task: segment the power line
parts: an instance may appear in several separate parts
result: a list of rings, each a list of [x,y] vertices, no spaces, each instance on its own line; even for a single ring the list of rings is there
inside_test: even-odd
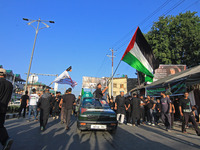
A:
[[[168,11],[163,14],[163,16],[165,16],[170,12],[176,8],[184,2],[186,0],[183,0],[175,4],[175,6],[168,10],[166,10]]]
[[[147,23],[145,22],[151,18],[156,14],[163,8],[171,1],[173,0],[168,0],[166,1],[159,7],[153,12],[142,21],[137,25],[141,25],[139,26],[143,25],[145,23]],[[115,43],[112,47],[114,47],[120,43],[128,36],[136,29],[134,28],[130,30],[126,35],[116,42]]]
[[[181,12],[183,12],[192,6],[198,3],[200,0],[197,0],[197,1],[193,3],[187,7]]]

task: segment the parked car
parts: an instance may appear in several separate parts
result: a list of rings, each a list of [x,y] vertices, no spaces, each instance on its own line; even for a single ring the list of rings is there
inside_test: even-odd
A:
[[[20,106],[21,103],[20,100],[17,100],[13,102],[10,102],[9,106]]]
[[[77,131],[80,132],[84,130],[107,130],[111,132],[111,133],[115,133],[117,128],[118,124],[116,117],[116,113],[112,110],[110,108],[106,100],[102,99],[97,99],[90,97],[84,97],[81,102],[78,115],[77,126]]]

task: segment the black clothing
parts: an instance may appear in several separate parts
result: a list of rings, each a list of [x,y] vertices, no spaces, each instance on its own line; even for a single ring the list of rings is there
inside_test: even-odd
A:
[[[132,117],[133,121],[132,119],[133,122],[133,124],[136,119],[140,119],[140,104],[141,102],[139,98],[133,97],[132,102],[131,100],[132,112]]]
[[[52,102],[53,108],[53,114],[54,118],[56,115],[57,117],[60,111],[59,104],[61,100],[61,97],[59,96],[55,97],[54,97]]]
[[[179,100],[174,100],[175,113],[174,116],[175,120],[179,120],[180,118],[179,104]]]
[[[65,113],[66,119],[65,117],[66,123],[66,127],[69,127],[71,117],[72,111],[72,109],[67,109],[66,111],[65,109]]]
[[[8,104],[11,98],[13,87],[12,83],[3,78],[0,78],[0,113],[6,113],[8,105]]]
[[[71,94],[65,94],[63,97],[63,104],[64,108],[62,108],[66,110],[64,110],[65,116],[65,118],[64,118],[66,121],[66,126],[68,129],[70,121],[73,107],[73,103],[75,102],[75,95],[70,93]]]
[[[21,105],[19,109],[19,113],[18,116],[21,117],[21,113],[23,109],[23,117],[25,117],[26,111],[26,105]]]
[[[115,103],[114,102],[110,102],[109,105],[112,110],[114,110],[115,107]]]
[[[27,101],[29,98],[29,96],[28,95],[24,95],[20,98],[22,99],[21,104],[21,106],[26,106],[27,105]]]
[[[23,95],[21,98],[21,104],[19,109],[19,113],[18,116],[21,117],[21,112],[23,109],[23,117],[25,117],[26,111],[27,101],[29,98],[29,96],[27,95]]]
[[[63,96],[63,107],[66,109],[73,109],[73,104],[75,101],[75,95],[73,94],[66,94],[64,95]]]
[[[126,114],[125,109],[125,99],[124,95],[123,97],[120,95],[119,94],[116,98],[115,102],[117,103],[117,114],[124,114],[125,115]]]
[[[152,109],[154,104],[157,102],[153,101],[153,100],[149,100],[149,103],[147,103],[147,107],[148,107],[148,109]],[[147,102],[148,102],[148,101]]]
[[[180,98],[179,105],[180,106],[182,107],[182,110],[187,109],[191,109],[191,103],[189,98],[185,99],[186,98],[182,98],[181,100]]]
[[[186,128],[185,128],[188,123],[189,119],[190,119],[197,134],[198,135],[200,136],[200,129],[198,127],[193,114],[192,112],[188,113],[189,112],[185,112],[183,113],[182,124],[182,132],[185,132],[186,130]]]
[[[10,101],[12,93],[13,88],[12,83],[8,81],[4,78],[0,78],[0,141],[2,145],[5,145],[7,140],[8,140],[9,137],[6,129],[4,126],[5,121],[5,117],[9,101]]]
[[[0,141],[2,145],[5,145],[6,142],[9,137],[6,129],[4,126],[5,120],[5,115],[7,114],[3,113],[0,113]]]
[[[95,98],[102,98],[103,97],[103,93],[102,93],[101,89],[97,88],[94,93],[93,93]]]
[[[47,110],[50,110],[50,106],[51,102],[52,98],[51,100],[51,95],[48,93],[44,93],[39,100],[37,105],[38,105],[39,108]]]
[[[50,111],[46,109],[42,109],[41,107],[40,112],[40,127],[44,127],[45,128],[48,121]]]
[[[156,103],[155,109],[156,111],[156,113],[154,117],[155,117],[154,120],[155,118],[155,123],[158,123],[159,119],[161,116],[161,112],[158,111],[161,111],[161,103]]]
[[[129,106],[128,110],[125,111],[130,112],[131,112],[131,106],[132,100],[128,98],[125,99],[125,104],[127,108],[130,103],[130,108]]]
[[[38,106],[40,109],[40,126],[45,128],[49,117],[51,101],[52,99],[51,94],[47,93],[44,93],[41,97],[38,102]]]

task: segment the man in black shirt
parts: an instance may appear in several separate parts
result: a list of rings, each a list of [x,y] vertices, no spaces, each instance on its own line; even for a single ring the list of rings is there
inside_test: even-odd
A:
[[[131,123],[131,106],[132,98],[133,97],[130,96],[126,97],[125,101],[126,115],[127,125],[132,126]]]
[[[125,101],[124,92],[122,91],[121,90],[120,95],[117,96],[115,102],[115,108],[117,111],[117,122],[118,120],[120,124],[123,124],[124,122],[124,118],[126,113],[125,110]],[[119,121],[119,119],[121,115],[121,119]]]
[[[20,100],[21,104],[19,109],[18,120],[21,116],[21,112],[23,109],[23,118],[25,118],[26,110],[26,109],[28,106],[29,97],[28,94],[28,90],[27,92],[26,90],[25,95],[22,96]]]
[[[68,130],[69,129],[69,125],[71,117],[73,106],[74,104],[75,106],[75,95],[70,93],[72,92],[72,90],[70,87],[68,90],[68,94],[63,95],[63,96],[61,100],[60,105],[64,105],[65,112],[66,116],[66,128],[64,129]]]
[[[143,125],[145,123],[146,119],[145,120],[146,115],[145,114],[145,110],[146,104],[143,96],[140,96],[140,120],[141,118]]]
[[[6,75],[6,70],[2,68],[0,68],[0,140],[1,144],[5,147],[3,149],[9,150],[10,149],[13,142],[13,140],[9,138],[6,128],[4,127],[6,111],[7,111],[8,104],[11,98],[13,88],[12,83],[8,81],[5,79]]]
[[[100,98],[100,100],[103,96],[103,95],[108,88],[107,86],[102,92],[101,87],[102,87],[100,83],[98,83],[97,86],[97,88],[93,94],[95,98]]]
[[[46,127],[46,123],[47,124],[50,112],[51,99],[52,99],[50,92],[49,94],[49,89],[46,89],[45,92],[40,98],[37,104],[38,108],[39,111],[40,109],[40,127],[41,131],[44,131]]]
[[[53,110],[52,116],[53,114],[53,119],[58,119],[59,117],[60,110],[59,105],[59,104],[61,100],[60,92],[56,92],[56,98],[55,96],[52,102]]]
[[[135,126],[135,122],[137,122],[137,125],[140,125],[140,104],[141,102],[139,98],[137,98],[137,94],[133,94],[133,97],[131,102],[132,108],[132,122],[133,126]]]
[[[147,117],[148,125],[156,126],[155,125],[154,118],[154,114],[153,114],[155,110],[155,107],[156,103],[153,98],[154,97],[150,98],[150,96],[147,96],[147,103],[146,101],[147,109]]]
[[[185,127],[189,120],[190,119],[191,119],[193,126],[198,136],[200,136],[200,129],[199,129],[195,120],[195,118],[192,112],[192,108],[191,103],[189,97],[188,99],[189,93],[187,92],[184,93],[184,98],[180,99],[179,105],[179,109],[181,117],[183,118],[182,121],[182,131],[183,133],[187,133],[186,131],[186,127]]]

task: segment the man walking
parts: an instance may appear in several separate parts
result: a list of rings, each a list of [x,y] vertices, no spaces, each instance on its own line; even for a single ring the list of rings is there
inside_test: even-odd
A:
[[[127,96],[125,100],[126,114],[126,121],[128,126],[132,126],[131,121],[131,106],[132,98],[133,97],[129,96],[128,97]]]
[[[166,131],[170,131],[171,129],[171,115],[170,115],[172,112],[171,100],[166,96],[164,92],[161,92],[161,96],[162,96],[160,103],[161,101],[161,118],[166,128]]]
[[[120,95],[117,96],[115,102],[115,108],[117,111],[117,121],[121,124],[125,123],[124,122],[124,118],[126,113],[125,110],[125,106],[126,108],[125,102],[124,91],[122,91],[121,90]]]
[[[19,109],[18,120],[21,116],[21,112],[23,109],[23,118],[25,118],[26,110],[26,109],[28,106],[29,97],[28,94],[28,90],[27,92],[26,90],[25,95],[22,96],[20,100],[20,102],[21,104]]]
[[[68,90],[68,94],[66,94],[62,97],[61,101],[61,105],[65,105],[64,106],[66,117],[66,128],[64,129],[69,130],[69,125],[71,117],[73,106],[75,102],[75,95],[71,93],[72,91],[72,90],[70,87]]]
[[[41,97],[38,102],[38,108],[40,111],[40,127],[41,131],[44,131],[46,127],[46,123],[47,124],[50,112],[51,96],[50,92],[49,94],[49,89],[46,89],[45,92]]]
[[[155,109],[156,103],[153,98],[154,97],[150,98],[150,96],[147,96],[147,103],[146,101],[147,109],[147,117],[148,125],[156,126],[155,125],[154,113]]]
[[[61,124],[66,123],[66,122],[65,118],[66,119],[65,106],[64,101],[62,99],[64,98],[61,98],[61,100],[59,104],[59,106],[61,109],[61,115],[60,120],[61,118]],[[70,93],[68,91],[68,90],[66,90],[65,95]],[[61,104],[61,102],[62,102],[62,103]]]
[[[59,117],[60,110],[59,105],[61,99],[60,94],[60,92],[56,92],[56,98],[55,96],[52,102],[53,108],[53,119],[58,119]]]
[[[188,124],[189,119],[190,119],[192,123],[197,135],[200,136],[200,129],[199,129],[195,120],[195,118],[192,112],[192,109],[190,99],[188,98],[189,94],[190,93],[186,92],[184,94],[184,98],[180,99],[179,106],[180,114],[182,118],[182,131],[183,133],[187,133],[186,130],[186,124]]]
[[[37,103],[39,99],[39,97],[36,93],[36,89],[32,89],[32,94],[30,95],[29,110],[28,118],[28,122],[30,122],[31,118],[31,113],[33,110],[33,114],[36,122],[37,118],[36,119],[37,112]]]
[[[9,138],[6,128],[4,127],[6,111],[7,111],[8,104],[11,98],[13,87],[11,83],[5,79],[6,75],[6,70],[2,68],[0,68],[0,141],[3,146],[3,150],[8,150],[10,149],[13,142],[13,140]]]
[[[142,120],[142,124],[145,124],[146,119],[145,118],[145,106],[146,104],[143,96],[140,96],[140,119]]]
[[[137,122],[137,126],[140,125],[140,103],[141,103],[139,98],[137,98],[137,94],[133,94],[133,97],[131,105],[132,105],[132,122],[133,126],[135,126],[135,122]]]

